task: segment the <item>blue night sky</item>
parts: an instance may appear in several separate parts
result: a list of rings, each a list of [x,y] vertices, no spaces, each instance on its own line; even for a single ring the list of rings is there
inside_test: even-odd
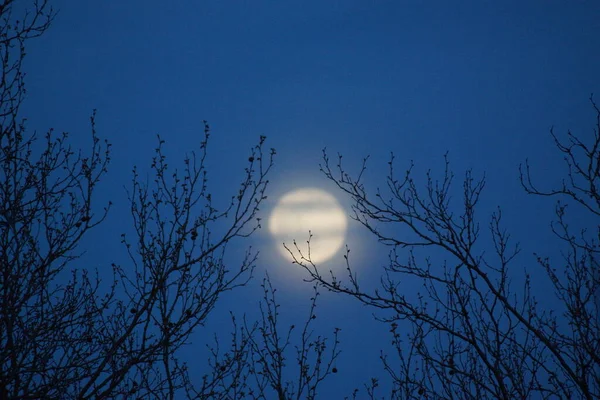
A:
[[[593,91],[600,95],[600,2],[584,1],[422,1],[347,0],[285,1],[84,1],[54,0],[58,15],[47,34],[30,42],[26,62],[28,96],[23,109],[30,130],[70,132],[74,147],[89,145],[89,115],[97,108],[98,134],[114,145],[110,170],[99,189],[97,205],[112,199],[114,207],[106,222],[87,237],[85,262],[102,270],[112,263],[128,261],[118,235],[132,230],[124,186],[129,186],[133,164],[147,171],[159,133],[165,140],[172,164],[199,145],[204,119],[209,122],[213,133],[209,153],[211,191],[217,200],[226,200],[236,191],[250,149],[262,134],[267,136],[267,147],[277,148],[277,159],[263,213],[265,219],[279,197],[290,190],[309,186],[327,189],[347,208],[351,203],[318,172],[323,147],[334,156],[341,152],[350,171],[358,171],[363,156],[371,156],[366,178],[368,187],[384,186],[390,151],[394,152],[400,169],[414,160],[418,177],[430,168],[441,173],[446,150],[456,175],[457,196],[465,169],[473,167],[476,177],[486,173],[487,187],[478,213],[483,227],[496,206],[502,206],[508,229],[523,248],[517,263],[534,268],[533,252],[554,255],[549,225],[555,202],[526,196],[518,181],[518,164],[529,158],[540,186],[559,182],[562,164],[548,131],[553,126],[560,137],[570,129],[584,139],[593,133],[594,113],[588,98]],[[256,319],[260,294],[259,282],[268,270],[278,291],[284,323],[298,323],[308,308],[310,286],[302,281],[302,274],[280,255],[266,228],[231,250],[232,264],[250,243],[262,253],[251,285],[227,294],[186,352],[195,370],[203,372],[206,342],[211,343],[214,332],[226,341],[231,328],[228,311]],[[317,332],[329,335],[334,327],[342,327],[339,371],[323,385],[320,398],[341,398],[373,376],[385,377],[378,358],[389,342],[387,327],[373,320],[372,312],[352,299],[323,293],[318,310]],[[377,283],[389,250],[377,244],[357,223],[350,223],[346,241],[352,250],[352,263],[365,283]],[[344,264],[341,251],[322,268],[333,269]]]

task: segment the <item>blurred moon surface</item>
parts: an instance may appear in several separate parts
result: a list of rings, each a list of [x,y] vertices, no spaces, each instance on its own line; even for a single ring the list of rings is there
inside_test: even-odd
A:
[[[336,254],[344,243],[347,226],[347,218],[342,207],[334,196],[323,190],[314,188],[302,188],[287,193],[280,198],[272,212],[269,219],[269,231],[278,242],[278,246],[283,256],[287,259],[292,259],[290,253],[283,247],[282,242],[294,253],[297,259],[302,258],[294,245],[295,241],[304,258],[309,258],[307,241],[309,237],[309,230],[312,235],[310,242],[310,260],[315,264],[321,263],[328,260]]]

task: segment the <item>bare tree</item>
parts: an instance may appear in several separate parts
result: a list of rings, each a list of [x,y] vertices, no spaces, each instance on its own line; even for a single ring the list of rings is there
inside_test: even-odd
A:
[[[562,245],[564,258],[559,260],[537,255],[538,266],[523,266],[519,245],[511,242],[510,236],[502,224],[502,211],[498,209],[487,223],[490,236],[485,236],[476,213],[478,202],[485,185],[485,178],[476,179],[471,171],[467,171],[460,191],[460,200],[456,200],[452,173],[447,159],[440,179],[427,171],[423,187],[419,186],[410,166],[405,173],[398,175],[394,155],[390,161],[385,190],[368,191],[364,183],[365,159],[356,178],[345,171],[341,154],[335,167],[324,150],[321,168],[327,178],[353,200],[353,218],[375,236],[381,244],[390,248],[389,260],[377,289],[361,285],[346,252],[347,276],[338,276],[324,272],[296,249],[288,248],[296,263],[306,270],[311,280],[334,292],[352,296],[364,304],[380,310],[379,319],[390,326],[394,350],[393,354],[383,352],[380,359],[392,382],[391,399],[493,399],[540,398],[549,399],[600,398],[600,326],[599,322],[600,270],[598,266],[600,197],[600,112],[592,100],[596,116],[595,135],[591,141],[581,140],[569,132],[567,144],[552,135],[566,162],[566,176],[561,187],[548,191],[539,190],[532,182],[528,163],[521,170],[521,181],[526,191],[534,195],[562,197],[557,206],[553,231]],[[554,288],[552,305],[538,301],[534,295],[536,284],[531,278],[532,269],[542,267]],[[579,206],[590,214],[591,229],[576,232],[568,222],[567,203],[572,207]],[[375,377],[366,387],[367,397],[376,398],[379,382]],[[416,296],[412,296],[403,290],[405,284],[422,287]]]
[[[334,327],[333,338],[328,338],[314,333],[313,325],[317,318],[316,310],[319,294],[318,287],[314,285],[308,314],[299,331],[295,324],[283,328],[280,319],[280,305],[276,298],[277,289],[272,286],[268,273],[262,282],[263,298],[259,305],[261,318],[256,323],[248,323],[245,317],[243,325],[238,327],[235,317],[232,316],[234,330],[232,334],[230,348],[222,354],[219,348],[219,340],[215,337],[216,345],[210,348],[212,357],[209,361],[211,375],[204,376],[202,391],[190,397],[205,399],[271,399],[288,400],[313,399],[317,398],[319,385],[331,375],[339,372],[335,364],[340,353],[338,336],[340,329]]]
[[[95,111],[91,118],[91,147],[87,153],[71,149],[67,134],[57,135],[50,130],[42,141],[34,135],[27,136],[25,122],[18,113],[25,92],[22,64],[25,53],[25,41],[46,32],[55,14],[46,1],[35,1],[25,15],[16,15],[15,2],[7,0],[0,3],[0,52],[2,56],[2,78],[0,82],[0,163],[2,167],[0,185],[0,398],[159,398],[172,398],[192,388],[186,367],[179,359],[179,352],[225,292],[245,284],[252,273],[257,254],[249,249],[244,259],[232,266],[225,263],[226,248],[238,238],[248,237],[260,226],[259,207],[265,198],[266,178],[273,164],[274,150],[264,152],[264,136],[252,149],[238,190],[224,206],[213,203],[207,182],[206,158],[209,129],[205,122],[198,150],[185,158],[181,170],[169,168],[160,138],[150,169],[154,179],[148,184],[135,168],[129,195],[134,226],[134,234],[120,237],[131,259],[122,265],[112,264],[112,280],[82,264],[81,238],[106,218],[111,203],[98,210],[94,202],[95,189],[106,171],[110,158],[110,145],[97,137],[95,126]]]
[[[152,180],[148,181],[136,167],[128,193],[134,230],[120,237],[130,259],[112,265],[112,280],[82,264],[81,238],[105,219],[111,205],[97,207],[93,195],[110,162],[110,145],[97,137],[94,112],[91,118],[90,147],[86,153],[69,147],[67,134],[28,135],[19,110],[25,94],[23,67],[26,41],[47,31],[55,14],[45,0],[34,1],[30,10],[18,16],[13,0],[0,1],[0,53],[3,59],[0,84],[0,266],[0,398],[157,398],[286,399],[315,398],[322,381],[337,371],[338,329],[331,340],[313,333],[319,287],[351,296],[380,311],[379,320],[389,325],[395,352],[380,356],[392,383],[390,398],[504,399],[521,398],[600,398],[600,270],[598,263],[600,229],[574,231],[568,207],[579,207],[589,214],[591,223],[600,213],[600,111],[592,100],[596,116],[596,133],[589,143],[569,133],[566,143],[553,136],[566,161],[566,176],[560,188],[544,191],[533,184],[528,162],[521,168],[521,181],[528,194],[560,198],[552,228],[564,249],[562,261],[538,255],[538,266],[521,267],[520,250],[503,227],[500,208],[488,221],[489,243],[481,229],[476,209],[486,181],[466,172],[458,205],[453,199],[453,176],[447,159],[440,179],[428,172],[421,188],[413,178],[412,166],[398,177],[393,155],[384,191],[369,192],[362,181],[367,159],[355,179],[344,170],[341,156],[334,167],[324,151],[323,173],[354,200],[354,218],[391,251],[378,288],[370,289],[360,284],[346,252],[348,276],[324,275],[308,256],[289,248],[297,263],[306,270],[316,287],[302,328],[282,327],[276,293],[267,275],[259,322],[235,322],[229,349],[223,352],[216,341],[206,376],[194,380],[178,355],[208,316],[221,295],[249,282],[258,255],[250,249],[234,266],[225,258],[230,244],[251,234],[260,226],[259,209],[264,198],[275,150],[266,151],[264,136],[252,149],[238,190],[225,205],[214,204],[208,185],[206,161],[210,130],[205,121],[197,152],[187,155],[179,169],[169,168],[160,137],[150,168]],[[555,290],[552,309],[537,301],[529,269],[542,268]],[[422,291],[413,298],[400,290],[405,282],[422,284]],[[366,386],[366,397],[378,397],[379,379],[373,378]],[[397,236],[399,227],[409,235]]]

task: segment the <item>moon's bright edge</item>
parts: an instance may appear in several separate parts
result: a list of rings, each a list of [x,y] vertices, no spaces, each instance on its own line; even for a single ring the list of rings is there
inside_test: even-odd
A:
[[[269,231],[277,241],[282,255],[287,259],[291,258],[289,253],[282,245],[282,241],[299,257],[293,242],[295,240],[304,257],[308,258],[308,246],[306,242],[309,236],[309,230],[312,234],[310,245],[310,259],[315,264],[327,261],[337,253],[343,245],[345,238],[347,226],[347,218],[341,206],[335,197],[323,190],[314,188],[302,188],[287,193],[279,199],[269,218]]]

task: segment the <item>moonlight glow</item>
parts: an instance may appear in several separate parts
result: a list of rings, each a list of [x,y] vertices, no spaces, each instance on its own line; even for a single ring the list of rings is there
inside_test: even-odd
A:
[[[312,234],[310,249],[310,257],[315,264],[329,259],[343,246],[347,225],[347,220],[342,208],[335,198],[323,190],[312,188],[303,188],[285,194],[279,201],[270,216],[269,223],[269,231],[275,238],[284,257],[290,258],[290,255],[281,244],[283,242],[296,253],[293,243],[295,239],[304,256],[308,258],[308,249],[307,244],[309,230]]]

